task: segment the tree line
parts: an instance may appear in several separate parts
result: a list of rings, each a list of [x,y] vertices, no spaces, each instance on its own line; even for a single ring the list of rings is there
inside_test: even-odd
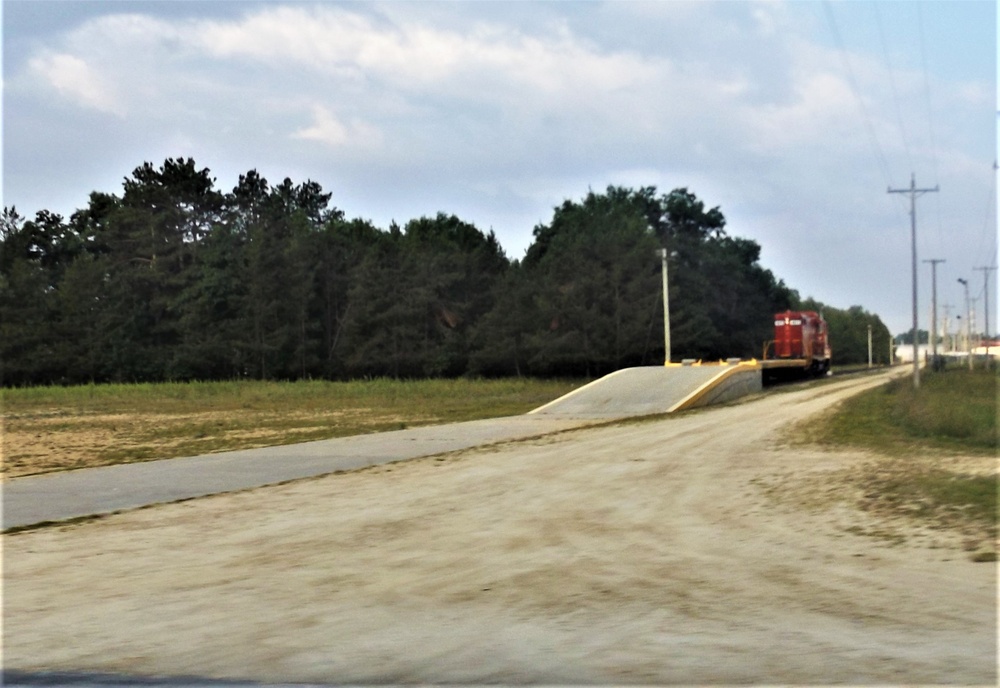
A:
[[[683,187],[662,195],[653,186],[634,189],[614,187],[556,206],[551,220],[534,228],[533,241],[522,260],[510,260],[494,235],[445,212],[380,229],[365,219],[348,219],[317,182],[271,184],[253,169],[229,192],[219,191],[209,170],[183,158],[143,164],[125,178],[121,195],[93,191],[86,206],[66,218],[42,209],[31,220],[6,207],[0,220],[0,357],[3,385],[250,378],[266,379],[539,375],[544,376],[598,376],[626,366],[663,362],[660,248],[668,249],[673,356],[706,359],[757,355],[771,334],[772,313],[807,302],[759,263],[760,245],[726,233],[724,216]],[[882,321],[857,307],[845,312],[845,327],[869,320],[888,338]],[[839,335],[830,322],[836,362],[848,362],[850,350],[837,357]]]

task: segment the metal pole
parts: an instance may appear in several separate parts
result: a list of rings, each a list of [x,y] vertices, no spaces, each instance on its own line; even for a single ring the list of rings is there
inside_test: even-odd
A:
[[[868,368],[872,368],[873,363],[872,348],[872,326],[869,324],[867,327],[868,358]]]
[[[911,184],[909,189],[888,189],[887,193],[906,193],[910,194],[911,238],[911,261],[912,283],[912,315],[913,323],[912,327],[913,345],[913,381],[915,389],[920,387],[919,372],[918,316],[917,293],[917,265],[915,201],[917,196],[924,193],[938,191],[937,185],[932,189],[917,189],[915,183],[915,175],[911,174]]]
[[[959,277],[958,282],[964,286],[965,300],[965,343],[968,356],[968,369],[972,371],[971,331],[970,326],[969,302],[968,281]]]
[[[936,267],[938,263],[946,262],[945,259],[927,259],[922,262],[931,263],[932,273],[932,296],[931,325],[929,334],[932,356],[932,365],[937,363],[937,313],[936,290]]]
[[[920,385],[918,331],[918,293],[916,233],[915,212],[915,177],[911,174],[911,252],[912,292],[912,326],[913,348],[913,380],[914,388],[918,389]]]
[[[985,333],[986,359],[989,363],[990,336],[989,319],[989,272],[996,269],[996,265],[991,267],[976,267],[975,270],[980,270],[984,272],[984,289]]]
[[[971,371],[973,368],[973,363],[971,339],[971,323],[969,313],[969,300],[966,286],[966,308],[965,331],[965,346],[967,354],[968,369]]]
[[[665,365],[670,363],[671,359],[670,318],[668,280],[668,250],[665,248],[659,250],[662,261],[662,281],[663,297],[664,319],[664,327]]]
[[[941,330],[941,340],[945,353],[954,352],[955,348],[954,344],[954,340],[951,334],[950,327],[951,321],[950,316],[950,312],[953,307],[951,304],[947,303],[940,306],[944,312],[944,317]]]
[[[976,320],[977,310],[977,305],[978,297],[969,297],[970,309],[970,319],[969,324],[970,328],[970,337],[971,347],[970,351],[974,351],[978,347],[981,342],[979,334],[976,332],[977,328]]]

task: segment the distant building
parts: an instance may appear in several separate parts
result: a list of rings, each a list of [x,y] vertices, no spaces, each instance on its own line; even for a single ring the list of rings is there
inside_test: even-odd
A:
[[[1000,357],[1000,340],[991,340],[989,343],[985,342],[981,345],[972,349],[973,355],[980,356],[980,355],[984,356],[988,353],[991,358],[996,358]],[[987,343],[989,346],[987,349]]]
[[[912,363],[913,359],[913,348],[912,344],[896,345],[895,357],[896,363]],[[928,344],[922,344],[918,346],[918,354],[921,361],[927,360],[931,352]]]
[[[909,344],[897,344],[895,350],[895,362],[900,363],[912,363],[913,357],[913,346]],[[952,358],[964,358],[968,356],[968,352],[964,350],[949,351],[939,342],[938,349],[938,354]],[[990,358],[1000,359],[1000,340],[990,340],[988,354]],[[931,350],[929,344],[920,344],[917,349],[921,361],[928,361],[931,355]],[[972,348],[972,355],[978,358],[987,356],[986,342]]]

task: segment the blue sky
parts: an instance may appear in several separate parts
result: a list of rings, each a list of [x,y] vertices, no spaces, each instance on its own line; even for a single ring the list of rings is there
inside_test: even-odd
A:
[[[907,200],[886,190],[908,186],[912,172],[919,186],[941,188],[918,199],[919,259],[944,258],[938,269],[939,302],[962,310],[961,276],[971,281],[983,322],[983,273],[972,268],[996,264],[997,18],[995,2],[531,2],[89,2],[3,1],[3,203],[29,216],[44,208],[66,215],[85,205],[91,190],[120,193],[122,179],[143,162],[183,156],[211,169],[221,190],[231,190],[240,174],[256,168],[271,182],[316,180],[349,217],[366,217],[381,226],[443,211],[495,232],[510,257],[521,258],[536,224],[549,221],[555,205],[609,185],[685,187],[726,215],[730,234],[752,238],[763,246],[762,262],[799,292],[839,307],[860,305],[879,314],[895,333],[910,328],[910,238]],[[920,320],[929,323],[930,266],[920,263]],[[997,331],[997,281],[991,274],[991,329]]]

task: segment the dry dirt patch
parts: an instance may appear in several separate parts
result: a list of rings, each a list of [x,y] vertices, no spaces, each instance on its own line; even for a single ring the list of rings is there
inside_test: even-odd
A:
[[[998,476],[1000,468],[995,458],[986,456],[924,455],[895,458],[848,450],[834,451],[800,447],[791,450],[803,459],[802,465],[759,476],[753,480],[776,505],[821,514],[843,514],[841,529],[882,540],[891,546],[911,540],[931,549],[955,549],[984,555],[1000,550],[996,521],[991,524],[970,516],[958,508],[932,505],[921,500],[899,500],[884,491],[887,481],[902,482],[916,479],[932,471],[946,471],[958,476]]]
[[[203,411],[188,413],[160,413],[72,414],[56,409],[6,416],[2,446],[3,458],[0,476],[12,478],[46,472],[161,458],[210,453],[224,447],[245,449],[336,436],[340,427],[350,427],[355,432],[430,423],[437,419],[427,415],[403,417],[397,414],[386,414],[367,408],[356,408],[345,411],[293,411],[285,412],[231,411]]]

